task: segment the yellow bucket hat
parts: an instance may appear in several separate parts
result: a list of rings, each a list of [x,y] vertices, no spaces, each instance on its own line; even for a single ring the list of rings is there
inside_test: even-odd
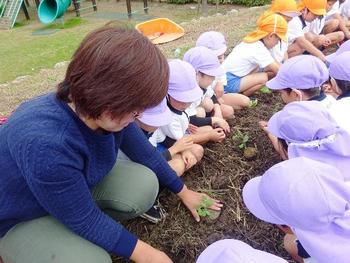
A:
[[[313,14],[321,16],[326,14],[326,10],[327,0],[302,0],[299,2],[298,9],[299,11],[304,10],[302,9],[306,8],[312,12]]]
[[[244,42],[249,43],[255,42],[267,36],[268,34],[273,33],[277,34],[278,37],[285,42],[287,42],[287,36],[286,36],[288,25],[286,20],[281,16],[277,14],[270,12],[268,12],[264,15],[257,21],[258,27],[256,30],[248,34],[243,40]]]
[[[298,9],[297,4],[295,0],[273,0],[272,3],[270,10],[273,12],[278,13],[280,13],[289,17],[293,17],[298,16],[301,14]]]

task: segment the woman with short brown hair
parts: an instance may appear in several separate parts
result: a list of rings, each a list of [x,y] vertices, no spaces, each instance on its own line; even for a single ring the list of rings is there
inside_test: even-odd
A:
[[[167,93],[169,71],[166,59],[151,42],[136,31],[109,27],[104,27],[89,34],[75,53],[67,71],[64,81],[59,84],[57,92],[44,95],[23,103],[0,129],[0,255],[5,263],[84,262],[111,262],[109,252],[140,262],[171,262],[168,256],[138,239],[112,218],[119,220],[133,218],[147,211],[153,204],[158,193],[158,183],[177,194],[198,222],[199,218],[196,209],[205,195],[189,190],[133,122],[144,110],[160,103]],[[120,160],[116,163],[119,147],[132,161]],[[220,210],[221,204],[215,200],[212,209]]]

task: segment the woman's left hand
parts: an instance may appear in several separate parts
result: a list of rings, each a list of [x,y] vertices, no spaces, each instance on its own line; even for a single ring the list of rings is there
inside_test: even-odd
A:
[[[190,190],[184,185],[183,189],[177,194],[183,203],[190,211],[192,215],[198,223],[200,221],[200,217],[198,214],[197,209],[201,204],[205,198],[207,198],[213,202],[213,204],[207,208],[217,211],[220,211],[223,206],[223,204],[218,200],[210,198],[209,196],[203,193],[200,193]]]

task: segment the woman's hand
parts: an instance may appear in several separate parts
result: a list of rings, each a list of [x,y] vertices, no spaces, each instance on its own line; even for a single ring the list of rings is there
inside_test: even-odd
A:
[[[130,258],[132,260],[137,263],[172,263],[173,261],[163,252],[154,248],[146,243],[140,240],[138,240],[135,248]]]
[[[216,211],[220,211],[223,206],[223,204],[218,200],[210,198],[208,195],[190,190],[184,185],[183,189],[177,194],[183,203],[190,211],[192,215],[198,223],[200,220],[200,216],[198,215],[197,208],[199,208],[204,199],[208,199],[212,201],[214,203],[209,207],[208,208]]]

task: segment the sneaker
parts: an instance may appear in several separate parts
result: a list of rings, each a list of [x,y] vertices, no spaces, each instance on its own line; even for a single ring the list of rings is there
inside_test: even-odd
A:
[[[160,207],[157,205],[153,205],[148,211],[141,215],[140,216],[140,217],[145,219],[155,224],[159,223],[166,215],[164,210]]]

